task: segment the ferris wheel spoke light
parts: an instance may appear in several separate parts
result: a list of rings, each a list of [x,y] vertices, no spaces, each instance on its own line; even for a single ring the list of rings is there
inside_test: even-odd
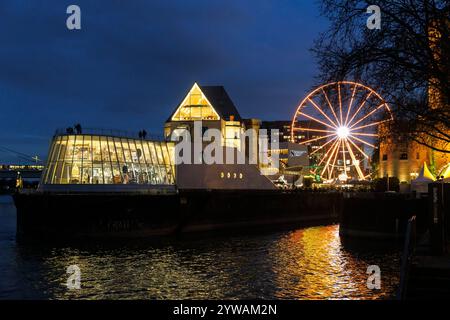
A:
[[[350,136],[354,139],[373,148],[376,148],[376,146],[359,138],[354,136]]]
[[[319,166],[326,160],[329,153],[333,150],[334,150],[335,146],[340,143],[340,139],[339,139],[335,141],[332,145],[330,149],[326,152],[324,156],[321,160],[318,165]]]
[[[369,117],[377,111],[386,104],[384,103],[381,104],[373,110],[367,114],[363,117],[361,118],[356,122],[351,125],[350,129],[352,128]]]
[[[340,124],[343,124],[342,110],[342,106],[341,91],[340,84],[338,81],[338,94],[339,104],[340,120]]]
[[[345,152],[345,144],[343,141],[342,146],[342,150],[343,156],[342,154],[343,160],[344,172],[346,175],[347,171],[346,161]]]
[[[356,145],[350,137],[349,136],[348,140],[360,153],[364,155],[364,157],[368,159],[370,158],[361,148]]]
[[[308,98],[308,99],[315,108],[335,127],[338,126],[335,122],[328,117],[320,108],[312,99]]]
[[[356,136],[361,136],[374,137],[378,137],[378,134],[370,133],[368,133],[354,132],[352,130],[351,135]]]
[[[321,173],[321,176],[323,176],[325,171],[329,168],[331,158],[335,152],[338,152],[339,148],[339,144],[337,144],[331,155],[328,159],[325,166],[324,167]]]
[[[347,145],[348,150],[353,162],[354,162],[356,170],[361,180],[365,180],[364,174],[363,174],[361,169],[359,165],[357,165],[357,160],[350,146],[349,145],[347,139],[345,142]]]
[[[336,139],[337,139],[337,136],[334,137],[318,148],[316,150],[312,151],[310,155],[311,155],[317,152],[325,147]]]
[[[338,156],[338,152],[336,152],[334,157],[333,164],[331,166],[331,170],[329,176],[330,177],[332,177],[333,172],[335,168],[336,161]],[[341,143],[341,141],[338,142]],[[339,149],[339,146],[338,147]]]
[[[325,139],[334,135],[335,134],[330,134],[328,135],[319,137],[311,139],[310,139],[306,141],[301,142],[300,144],[305,144],[316,141],[320,140]]]
[[[352,128],[352,131],[357,130],[358,130],[374,126],[379,126],[377,125],[393,120],[391,119],[388,119],[384,120],[375,122],[365,125],[355,128]]]
[[[338,118],[330,101],[328,97],[328,96],[323,88],[322,89],[323,95],[324,95],[328,105],[332,112],[335,118],[336,121],[340,126],[341,124],[338,119]]]
[[[355,82],[347,81],[341,81],[323,85],[315,89],[304,98],[297,109],[291,125],[291,141],[295,141],[295,132],[317,132],[316,137],[299,142],[305,144],[316,142],[310,155],[316,155],[310,158],[314,161],[314,168],[311,172],[320,175],[324,181],[332,182],[339,178],[342,182],[353,178],[361,180],[365,180],[368,176],[365,171],[372,151],[376,148],[374,141],[379,136],[377,126],[393,119],[390,108],[380,95],[371,88]],[[300,120],[305,120],[310,123],[305,126],[297,125]]]
[[[348,121],[347,125],[351,124],[355,117],[359,114],[360,110],[364,107],[365,104],[368,100],[372,94],[372,92],[369,92],[365,99],[363,101],[360,105],[357,110],[353,115],[351,119]]]
[[[352,95],[351,97],[347,111],[346,118],[344,124],[344,126],[347,126],[349,114],[350,114],[350,111],[352,107],[354,98],[356,92],[357,86],[355,85],[353,89]]]
[[[314,132],[319,132],[330,133],[334,133],[335,131],[328,130],[314,129],[308,128],[294,127],[293,130],[297,131]]]
[[[300,115],[302,115],[309,119],[317,122],[326,126],[330,128],[335,129],[335,127],[328,124],[311,116],[306,114],[302,112],[297,113]]]
[[[334,148],[330,156],[327,161],[325,166],[321,174],[322,176],[323,174],[326,170],[334,153],[335,152],[339,149],[339,145],[340,143],[337,143]],[[322,158],[325,159],[325,158],[326,157]],[[340,140],[338,141],[340,142]]]

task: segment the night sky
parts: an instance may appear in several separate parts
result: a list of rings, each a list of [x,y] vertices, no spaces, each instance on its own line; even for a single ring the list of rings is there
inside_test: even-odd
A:
[[[135,131],[145,128],[148,132],[162,134],[164,122],[195,81],[202,85],[224,85],[243,117],[253,117],[265,120],[287,120],[291,118],[298,103],[309,89],[318,83],[315,77],[318,73],[314,58],[310,51],[314,40],[327,26],[327,21],[321,17],[318,3],[313,0],[208,0],[108,1],[56,0],[52,1],[2,0],[0,4],[0,147],[6,147],[31,155],[46,157],[49,140],[57,128],[64,128],[79,123],[84,127],[121,129]],[[82,31],[69,31],[66,27],[66,8],[71,4],[79,5],[82,13]],[[16,155],[0,151],[0,163],[24,163]]]

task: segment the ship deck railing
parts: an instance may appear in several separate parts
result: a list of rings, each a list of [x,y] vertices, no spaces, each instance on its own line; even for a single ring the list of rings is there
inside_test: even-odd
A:
[[[160,134],[148,133],[146,134],[145,138],[139,136],[139,132],[130,131],[117,129],[90,128],[84,128],[83,126],[81,132],[77,132],[74,128],[73,132],[69,131],[68,128],[58,128],[55,132],[54,136],[71,135],[91,135],[124,138],[139,139],[153,141],[164,141],[166,140],[164,136]]]
[[[120,194],[177,194],[177,189],[175,185],[163,184],[152,185],[124,184],[100,184],[96,185],[84,184],[42,184],[36,189],[22,189],[18,191],[23,194]]]

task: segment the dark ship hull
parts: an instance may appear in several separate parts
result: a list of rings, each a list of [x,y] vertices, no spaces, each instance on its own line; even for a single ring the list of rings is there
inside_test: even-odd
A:
[[[226,230],[241,230],[250,231],[260,228],[291,227],[337,222],[342,203],[341,193],[321,193],[298,191],[266,190],[262,191],[248,190],[194,190],[192,191],[180,191],[170,194],[106,193],[18,193],[14,195],[17,212],[17,234],[19,239],[51,239],[55,238],[80,239],[112,237],[117,238],[140,238],[170,236],[198,232]]]

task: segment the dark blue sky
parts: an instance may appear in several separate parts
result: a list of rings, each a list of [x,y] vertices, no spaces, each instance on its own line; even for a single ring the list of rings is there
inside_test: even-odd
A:
[[[299,101],[315,83],[316,67],[313,57],[309,50],[314,40],[328,26],[325,18],[320,17],[318,4],[313,0],[210,0],[106,1],[56,0],[52,1],[2,0],[0,4],[0,146],[45,158],[49,140],[56,128],[66,127],[78,122],[85,127],[110,128],[137,131],[144,128],[153,133],[162,133],[163,123],[195,80],[204,85],[224,85],[243,116],[271,120],[290,119]],[[69,31],[66,27],[66,7],[71,4],[80,5],[82,13],[82,31]],[[0,151],[0,163],[22,162],[17,156]]]

